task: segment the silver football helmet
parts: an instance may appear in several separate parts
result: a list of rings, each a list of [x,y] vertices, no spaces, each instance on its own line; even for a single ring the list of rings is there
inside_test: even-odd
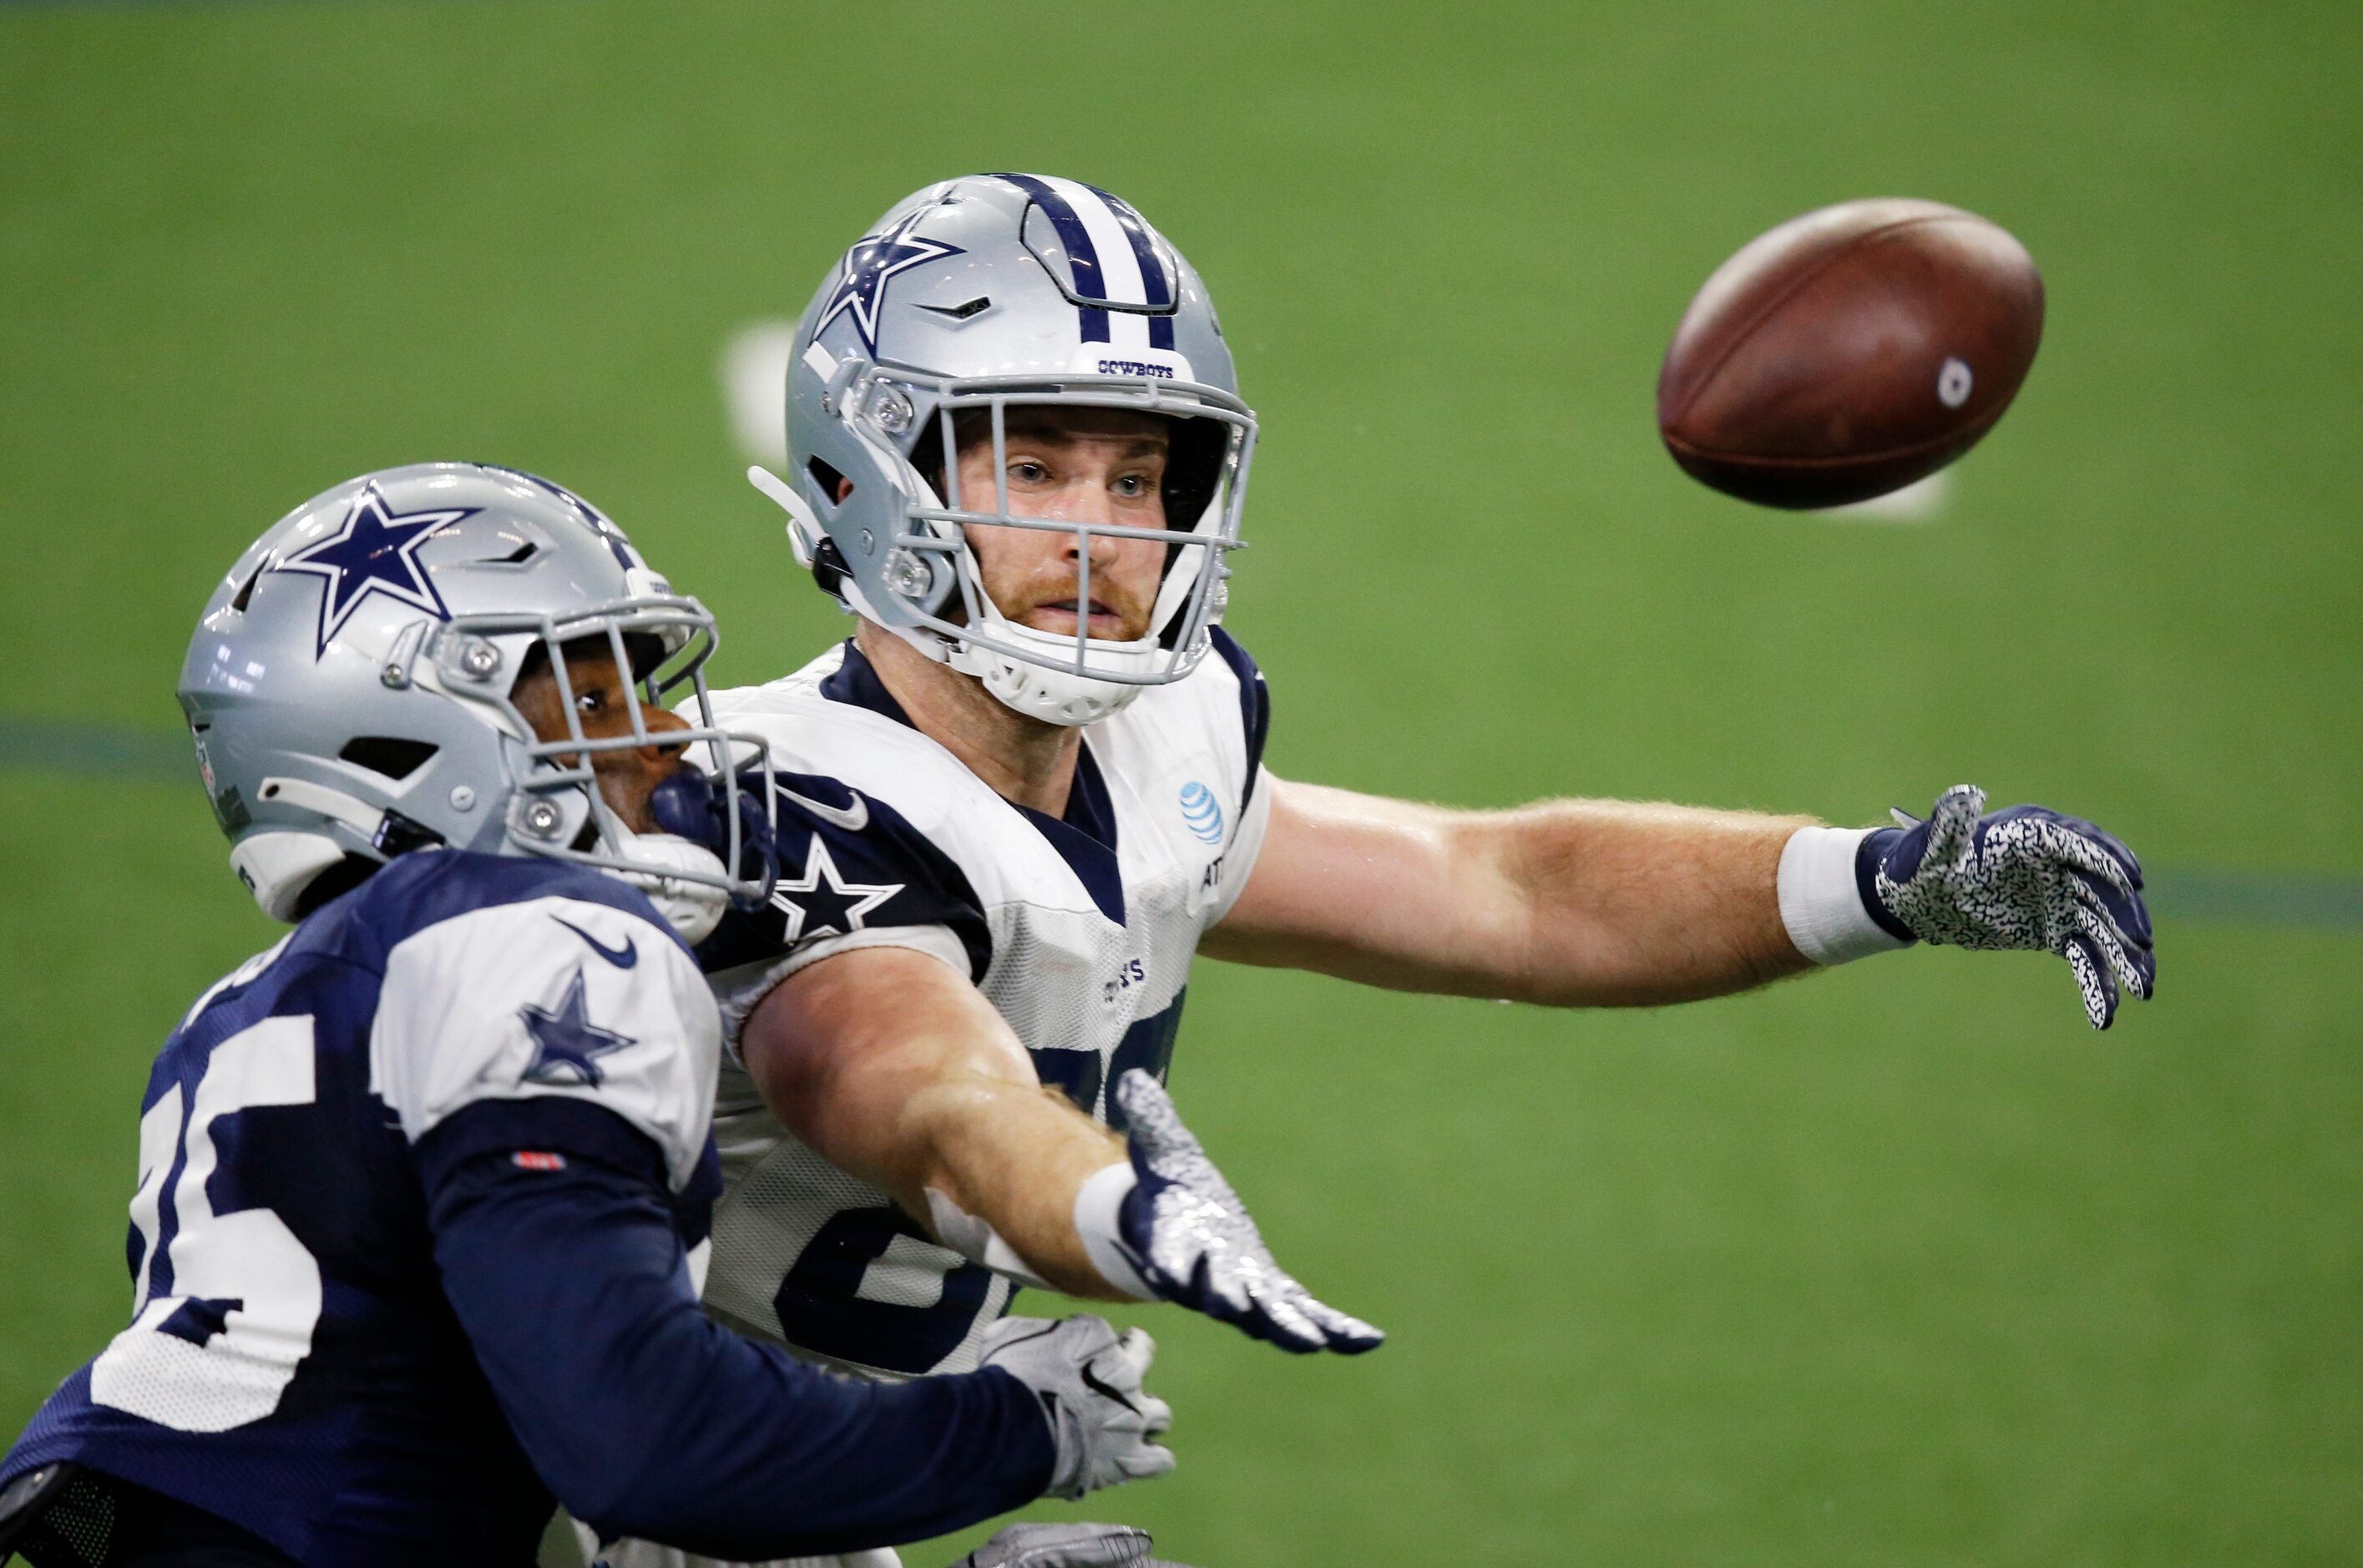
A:
[[[704,755],[770,771],[760,742],[714,726],[702,671],[717,640],[712,616],[650,570],[620,529],[579,496],[520,471],[471,463],[428,463],[386,470],[343,483],[295,508],[246,550],[212,595],[192,641],[178,687],[206,792],[231,847],[231,866],[273,918],[297,919],[313,894],[410,850],[438,847],[571,859],[640,885],[688,940],[703,939],[729,900],[769,896],[768,872],[749,869],[765,819],[728,764],[660,784],[661,823],[702,818],[693,833],[634,834],[600,798],[592,755],[650,744],[704,746]],[[584,638],[600,639],[632,679],[629,735],[586,740],[565,660]],[[520,673],[547,657],[572,735],[544,742],[512,700]],[[646,717],[687,689],[702,724],[651,736]]]
[[[786,510],[796,559],[849,609],[881,624],[933,659],[976,676],[1009,707],[1052,723],[1080,726],[1119,709],[1146,686],[1182,679],[1204,657],[1227,597],[1226,554],[1240,546],[1239,525],[1257,422],[1238,394],[1231,356],[1201,280],[1181,254],[1119,197],[1069,179],[1000,172],[933,184],[895,205],[832,271],[802,317],[788,373],[789,476],[752,469],[749,479]],[[1004,458],[1005,410],[1043,404],[1123,409],[1168,418],[1174,437],[1163,494],[1167,528],[1152,529],[1024,517],[1011,513]],[[971,524],[1073,532],[1081,555],[1079,597],[1089,597],[1090,535],[1163,539],[1169,554],[1148,634],[1136,642],[1044,632],[1005,619],[986,595],[962,528]],[[991,495],[960,494],[954,417],[973,409],[992,432],[996,482]]]

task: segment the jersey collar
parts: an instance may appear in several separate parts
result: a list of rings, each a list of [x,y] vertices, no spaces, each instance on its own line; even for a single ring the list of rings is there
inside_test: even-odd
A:
[[[1120,926],[1125,922],[1125,895],[1118,860],[1116,817],[1104,779],[1086,740],[1079,748],[1075,777],[1062,817],[1009,803],[1065,859],[1104,915]],[[908,728],[916,728],[854,640],[847,639],[841,665],[819,683],[824,698],[868,709]]]

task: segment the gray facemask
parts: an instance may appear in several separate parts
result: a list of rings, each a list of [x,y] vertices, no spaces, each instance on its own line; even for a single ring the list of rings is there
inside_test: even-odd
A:
[[[387,470],[340,484],[298,507],[248,549],[212,596],[191,644],[179,687],[209,801],[232,845],[231,864],[268,914],[291,920],[330,869],[431,847],[574,860],[635,883],[691,940],[709,931],[728,900],[767,896],[738,798],[740,770],[770,771],[760,742],[714,726],[702,672],[717,641],[712,616],[649,569],[619,528],[578,496],[516,470],[445,462]],[[713,842],[631,832],[601,800],[594,763],[601,752],[678,745],[706,766],[723,800]],[[595,648],[632,673],[624,692],[628,732],[588,738],[567,661]],[[546,657],[571,736],[542,741],[515,703],[520,675]],[[682,728],[664,709],[682,700],[698,722]]]
[[[796,556],[840,601],[936,660],[973,675],[1010,707],[1056,724],[1082,724],[1119,709],[1143,688],[1184,678],[1205,654],[1227,598],[1226,556],[1237,547],[1257,421],[1238,395],[1232,361],[1203,284],[1184,259],[1121,199],[1074,181],[1023,174],[976,175],[928,187],[893,207],[835,268],[803,317],[788,376],[790,475],[750,474],[786,511]],[[1011,409],[1117,409],[1164,420],[1170,436],[1162,528],[1124,528],[1019,517],[1010,506],[1004,446]],[[1131,642],[1092,638],[1082,616],[1072,635],[1047,633],[1006,619],[986,594],[964,529],[978,525],[1071,533],[1077,546],[1079,610],[1087,600],[1093,536],[1157,539],[1169,548],[1147,635]],[[993,489],[962,495],[956,465],[960,432],[992,442]]]

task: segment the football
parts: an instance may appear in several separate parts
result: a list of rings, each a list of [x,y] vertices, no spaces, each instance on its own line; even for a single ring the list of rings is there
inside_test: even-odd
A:
[[[1969,450],[2005,412],[2031,367],[2041,337],[2045,290],[2032,257],[2010,233],[1974,214],[1929,201],[1872,198],[1815,210],[1765,233],[1727,260],[1703,285],[1681,320],[1662,364],[1656,400],[1661,437],[1677,463],[1705,484],[1750,502],[1788,508],[1825,507],[1869,499],[1923,478]]]

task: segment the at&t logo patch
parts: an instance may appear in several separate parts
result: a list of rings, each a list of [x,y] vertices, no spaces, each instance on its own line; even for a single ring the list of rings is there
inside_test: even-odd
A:
[[[1183,785],[1180,793],[1180,805],[1185,825],[1194,836],[1208,843],[1221,843],[1224,837],[1224,817],[1219,802],[1203,783],[1193,781]]]

